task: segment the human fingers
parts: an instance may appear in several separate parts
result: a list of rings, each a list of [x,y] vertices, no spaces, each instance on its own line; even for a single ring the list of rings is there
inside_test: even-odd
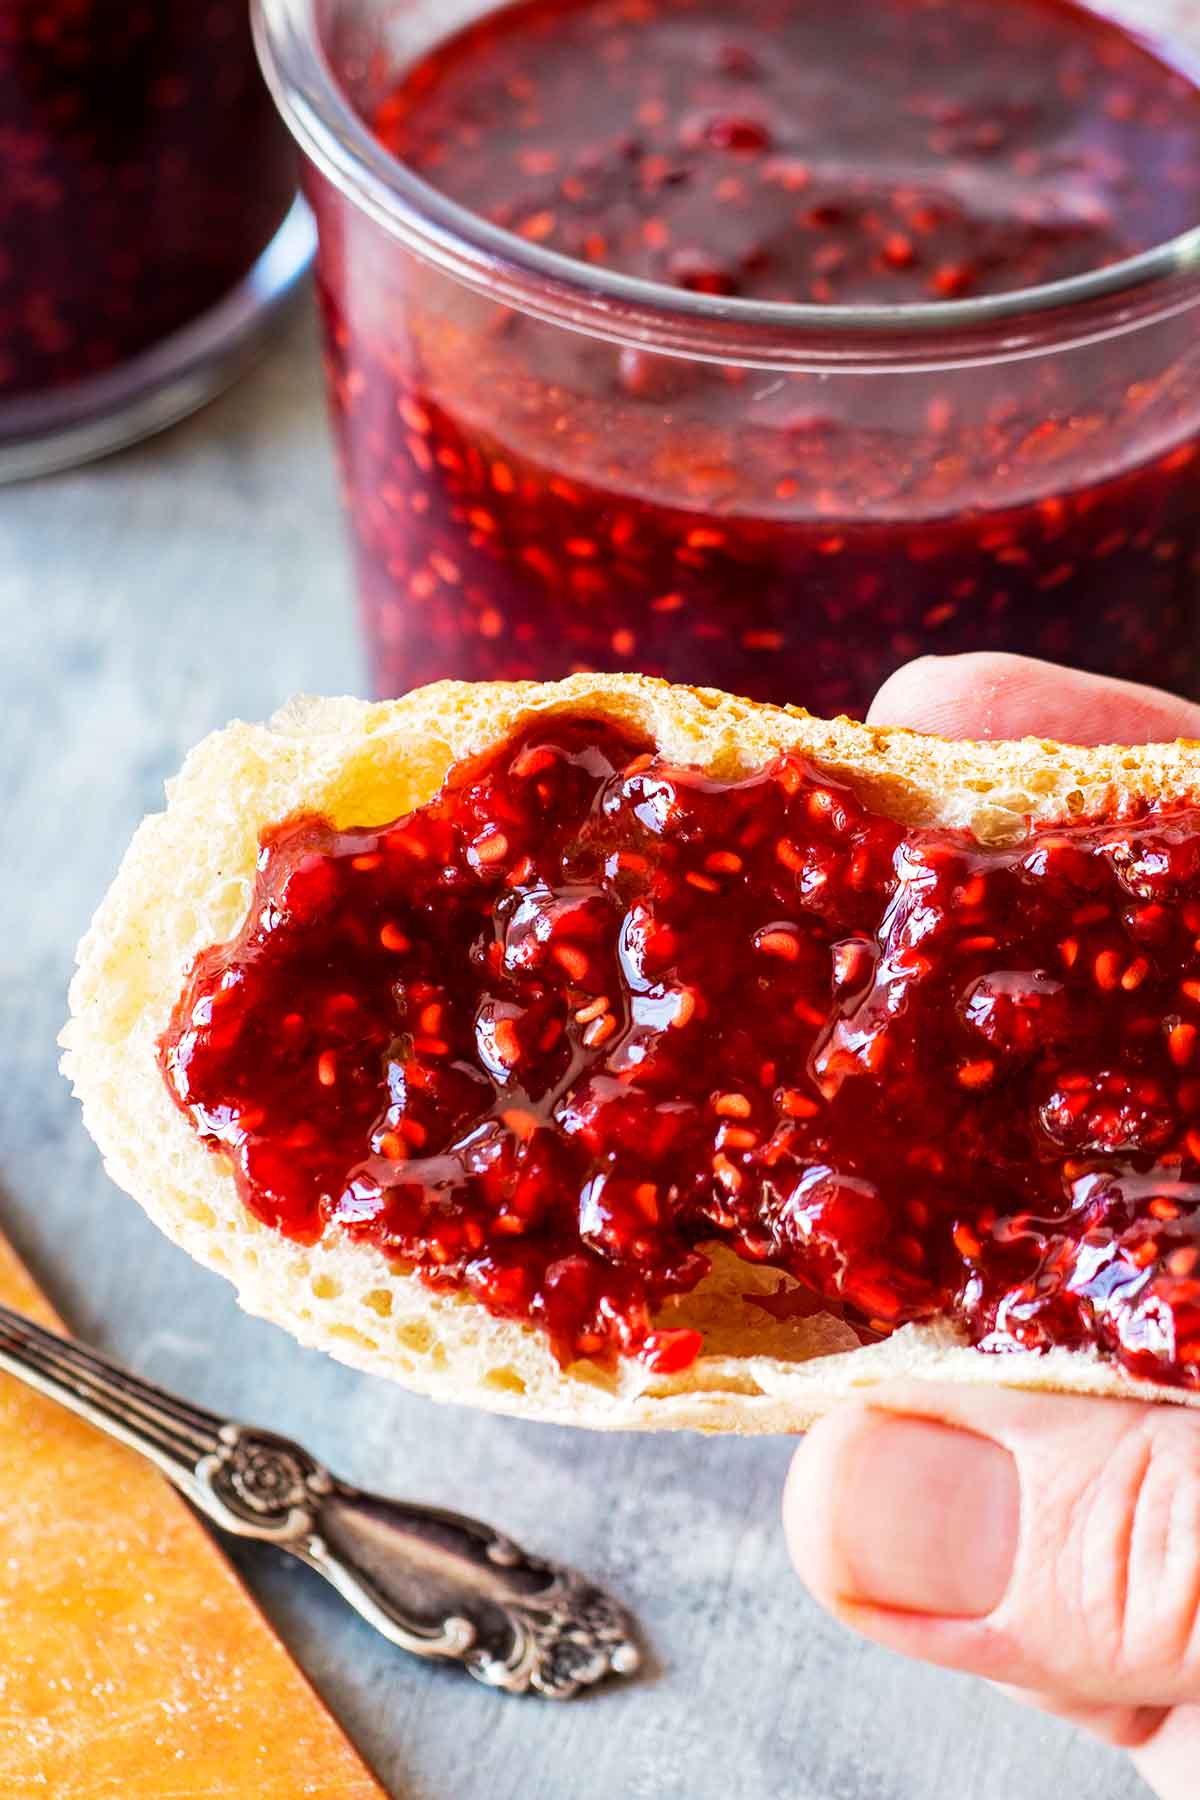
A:
[[[796,1454],[785,1500],[785,1520],[794,1561],[819,1601],[865,1634],[902,1652],[1021,1687],[1052,1693],[1080,1707],[1162,1708],[1200,1699],[1200,1416],[1180,1408],[913,1382],[881,1389],[817,1425]]]
[[[955,738],[1010,738],[1032,734],[1076,744],[1153,742],[1200,736],[1200,706],[1157,689],[1077,671],[1023,657],[992,653],[972,653],[949,657],[923,657],[900,668],[880,689],[867,716],[871,724],[900,726]]]

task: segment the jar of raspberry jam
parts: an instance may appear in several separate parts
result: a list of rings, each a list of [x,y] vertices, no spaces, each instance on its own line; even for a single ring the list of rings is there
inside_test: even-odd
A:
[[[311,218],[297,191],[295,155],[256,67],[247,0],[5,0],[0,7],[0,478],[38,473],[107,451],[172,421],[202,402],[239,372],[260,342],[267,321],[308,266],[315,240]]]
[[[576,669],[635,669],[828,712],[861,713],[890,670],[921,653],[1004,648],[1200,694],[1200,83],[1172,0],[1127,0],[1126,19],[1078,0],[883,0],[863,9],[817,0],[522,0],[503,8],[374,0],[258,0],[269,79],[302,149],[316,218],[329,377],[374,687],[382,695],[442,676],[550,679]]]

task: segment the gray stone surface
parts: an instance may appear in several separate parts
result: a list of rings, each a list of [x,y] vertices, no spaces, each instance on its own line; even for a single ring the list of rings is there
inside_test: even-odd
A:
[[[5,880],[0,889],[0,1219],[78,1332],[208,1404],[299,1434],[347,1475],[481,1514],[600,1575],[636,1607],[653,1646],[657,1666],[647,1681],[566,1707],[507,1700],[391,1651],[314,1579],[263,1551],[237,1559],[268,1613],[395,1796],[411,1800],[776,1800],[1053,1800],[1065,1793],[1131,1800],[1145,1792],[1119,1759],[965,1679],[909,1665],[853,1638],[812,1607],[789,1573],[776,1517],[788,1442],[585,1436],[442,1409],[301,1350],[274,1328],[241,1316],[225,1283],[191,1265],[106,1180],[55,1063],[72,949],[135,824],[194,739],[234,715],[261,717],[294,690],[353,690],[361,672],[310,328],[301,319],[269,362],[238,390],[166,437],[90,469],[0,493],[0,762]]]

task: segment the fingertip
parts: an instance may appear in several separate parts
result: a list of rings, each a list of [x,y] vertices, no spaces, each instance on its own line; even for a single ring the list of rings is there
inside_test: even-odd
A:
[[[806,1585],[826,1606],[901,1610],[935,1617],[984,1618],[995,1610],[1009,1585],[1016,1556],[1020,1510],[1018,1471],[1013,1457],[1001,1443],[955,1423],[861,1403],[839,1410],[815,1428],[794,1459],[785,1497],[785,1527],[793,1562]]]
[[[957,658],[923,655],[902,665],[887,677],[874,696],[867,714],[867,724],[912,728],[912,719],[925,717],[929,708],[937,703],[939,686]]]
[[[924,656],[900,668],[882,685],[868,713],[869,724],[902,727],[952,738],[995,739],[1037,735],[1083,746],[1116,741],[1131,743],[1163,741],[1200,735],[1200,707],[1167,692],[1011,654],[978,652],[946,657]]]
[[[808,1590],[827,1608],[835,1605],[839,1582],[834,1564],[833,1495],[837,1470],[848,1435],[858,1428],[859,1407],[849,1406],[811,1426],[792,1459],[783,1495],[783,1523],[788,1551],[795,1571]]]
[[[956,657],[916,657],[888,676],[873,701],[866,720],[868,725],[900,725],[911,731],[936,731],[944,736],[957,736],[967,721],[971,723],[973,736],[988,736],[997,704],[1016,685],[1042,679],[1045,664],[998,653],[968,652]]]

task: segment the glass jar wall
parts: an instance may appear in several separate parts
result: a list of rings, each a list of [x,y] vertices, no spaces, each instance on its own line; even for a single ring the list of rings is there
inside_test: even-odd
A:
[[[454,152],[443,131],[430,181],[387,151],[405,75],[436,36],[487,8],[438,9],[350,0],[261,0],[269,68],[287,117],[307,153],[307,180],[321,232],[319,269],[330,381],[375,689],[387,694],[438,676],[551,678],[578,668],[632,668],[822,710],[860,712],[891,668],[922,651],[1009,648],[1200,693],[1200,283],[1196,232],[1139,248],[1031,287],[961,297],[766,302],[697,278],[674,286],[546,247],[556,230],[527,209],[497,225],[431,185]],[[752,149],[746,126],[731,152],[734,181]],[[1196,90],[1161,64],[1184,107]]]

